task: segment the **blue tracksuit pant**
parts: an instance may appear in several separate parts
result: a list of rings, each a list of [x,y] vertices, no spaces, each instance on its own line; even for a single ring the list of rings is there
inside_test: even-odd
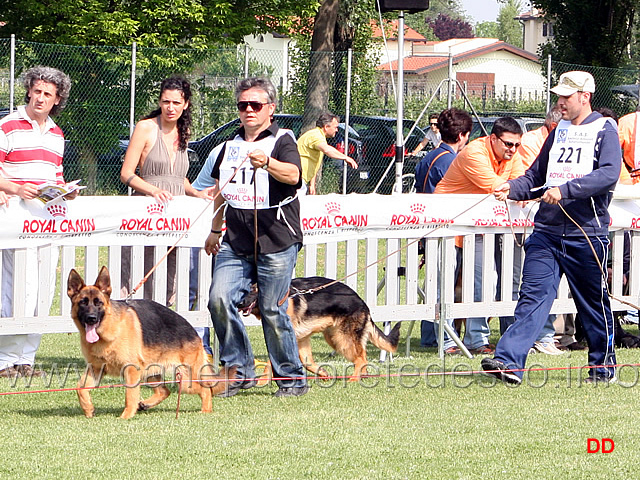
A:
[[[514,313],[515,321],[502,336],[496,347],[495,358],[505,364],[508,368],[523,369],[530,349],[546,322],[562,275],[566,275],[568,282],[589,347],[588,365],[615,365],[613,316],[600,269],[589,244],[584,237],[564,237],[534,231],[526,241],[522,281],[517,305]],[[607,237],[589,237],[602,266],[607,267],[606,258],[609,241]],[[610,366],[591,369],[590,374],[609,378],[615,376],[615,368]],[[521,378],[523,372],[516,372]]]

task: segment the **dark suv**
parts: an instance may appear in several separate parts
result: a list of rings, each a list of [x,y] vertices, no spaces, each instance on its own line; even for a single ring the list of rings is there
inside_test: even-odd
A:
[[[395,182],[395,164],[386,170],[390,163],[394,164],[395,153],[397,118],[385,117],[351,116],[349,123],[358,133],[362,142],[364,155],[369,167],[369,182],[368,192],[375,192],[385,194],[391,193]],[[406,137],[415,122],[406,118],[403,122],[403,135],[406,139],[404,147],[405,153],[410,152],[421,142],[425,135],[424,131],[416,126],[410,136]],[[406,157],[403,166],[403,174],[414,174],[417,157]]]
[[[190,155],[190,164],[187,176],[190,181],[194,181],[205,162],[210,152],[219,144],[231,138],[240,125],[239,119],[234,119],[198,140],[189,142],[189,149],[193,151],[196,155]],[[363,147],[358,133],[355,129],[349,128],[349,156],[358,162],[359,168],[355,169],[348,167],[347,176],[347,192],[366,193],[368,188],[369,174],[366,161],[363,155]],[[302,125],[302,116],[289,114],[275,114],[274,118],[280,127],[292,130],[295,135],[299,138]],[[345,138],[344,124],[340,124],[338,132],[334,138],[327,139],[327,143],[344,153]],[[330,158],[325,156],[324,163],[333,167],[341,174],[344,168],[344,161]]]

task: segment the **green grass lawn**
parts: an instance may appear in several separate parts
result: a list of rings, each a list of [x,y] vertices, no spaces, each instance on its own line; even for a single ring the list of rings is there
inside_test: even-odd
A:
[[[398,377],[399,372],[479,370],[480,359],[447,358],[443,365],[434,349],[421,349],[415,327],[411,359],[396,355],[392,363],[378,364],[378,351],[370,344],[369,359],[388,378],[370,378],[357,383],[311,381],[311,391],[301,398],[274,399],[275,385],[249,390],[229,399],[214,399],[214,413],[202,416],[198,396],[182,396],[179,419],[175,419],[177,395],[173,394],[164,403],[125,422],[117,418],[124,407],[124,391],[120,388],[92,391],[97,417],[85,419],[74,392],[39,393],[0,396],[0,423],[3,458],[0,462],[0,478],[100,479],[246,478],[313,479],[556,479],[635,479],[638,471],[636,454],[640,448],[637,367],[621,371],[621,384],[597,387],[578,383],[586,372],[568,371],[535,372],[518,388],[495,384],[491,378],[478,375]],[[37,360],[45,370],[71,363],[83,365],[77,334],[45,335]],[[588,361],[585,351],[554,357],[538,354],[530,357],[530,365],[536,362],[548,367],[583,366]],[[346,360],[331,353],[321,336],[314,337],[313,348],[317,361],[329,363],[338,373],[349,372]],[[612,438],[616,449],[611,453],[586,454],[588,438]],[[260,328],[249,328],[258,359],[266,356]],[[640,364],[640,350],[618,350],[619,363]],[[0,391],[7,392],[25,389],[22,379],[13,389],[8,380],[1,380]],[[35,378],[29,390],[42,389],[43,381]],[[77,376],[72,372],[67,387],[75,386]],[[61,387],[56,378],[50,388]],[[404,352],[404,340],[398,350]]]

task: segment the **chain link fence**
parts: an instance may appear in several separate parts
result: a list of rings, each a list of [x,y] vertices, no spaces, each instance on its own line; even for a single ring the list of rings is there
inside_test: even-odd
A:
[[[192,84],[193,141],[209,135],[209,143],[194,141],[189,176],[193,179],[213,146],[226,138],[234,129],[228,123],[237,119],[234,96],[235,83],[246,76],[264,76],[270,78],[279,91],[277,113],[294,115],[285,126],[300,134],[307,87],[326,96],[329,109],[343,117],[349,112],[349,154],[360,159],[361,169],[348,172],[347,191],[368,192],[390,193],[395,171],[393,164],[396,124],[395,78],[379,67],[379,54],[354,52],[316,53],[313,58],[305,45],[280,49],[263,49],[243,45],[236,48],[197,50],[95,46],[79,47],[15,41],[15,56],[13,105],[20,105],[25,97],[20,76],[31,66],[42,64],[61,69],[72,78],[71,95],[66,107],[56,120],[63,130],[67,141],[64,163],[66,180],[81,178],[89,194],[124,194],[126,190],[119,180],[119,172],[131,129],[131,117],[136,121],[156,107],[161,80],[175,73],[185,76]],[[551,72],[547,72],[547,58],[540,63],[493,55],[458,60],[449,67],[449,58],[436,59],[431,67],[405,72],[402,88],[404,96],[405,137],[419,117],[418,125],[406,140],[407,151],[415,147],[428,127],[429,114],[439,112],[450,105],[486,116],[543,117],[546,111],[548,83],[554,84],[563,71],[578,69],[591,71],[598,87],[593,100],[594,108],[607,107],[620,116],[636,109],[638,102],[638,70],[610,69],[551,62]],[[0,39],[0,115],[7,111],[10,104],[11,39]],[[318,186],[319,193],[342,192],[343,161],[325,160]],[[327,84],[308,85],[310,66],[313,61],[328,64]],[[338,148],[345,148],[343,127],[332,143]],[[414,164],[406,162],[404,173],[413,173]]]

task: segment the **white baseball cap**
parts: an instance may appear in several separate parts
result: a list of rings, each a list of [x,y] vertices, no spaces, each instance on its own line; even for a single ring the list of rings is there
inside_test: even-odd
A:
[[[595,93],[595,82],[593,77],[590,73],[582,71],[572,71],[561,74],[558,85],[551,89],[552,92],[560,96],[569,96],[578,91]]]

